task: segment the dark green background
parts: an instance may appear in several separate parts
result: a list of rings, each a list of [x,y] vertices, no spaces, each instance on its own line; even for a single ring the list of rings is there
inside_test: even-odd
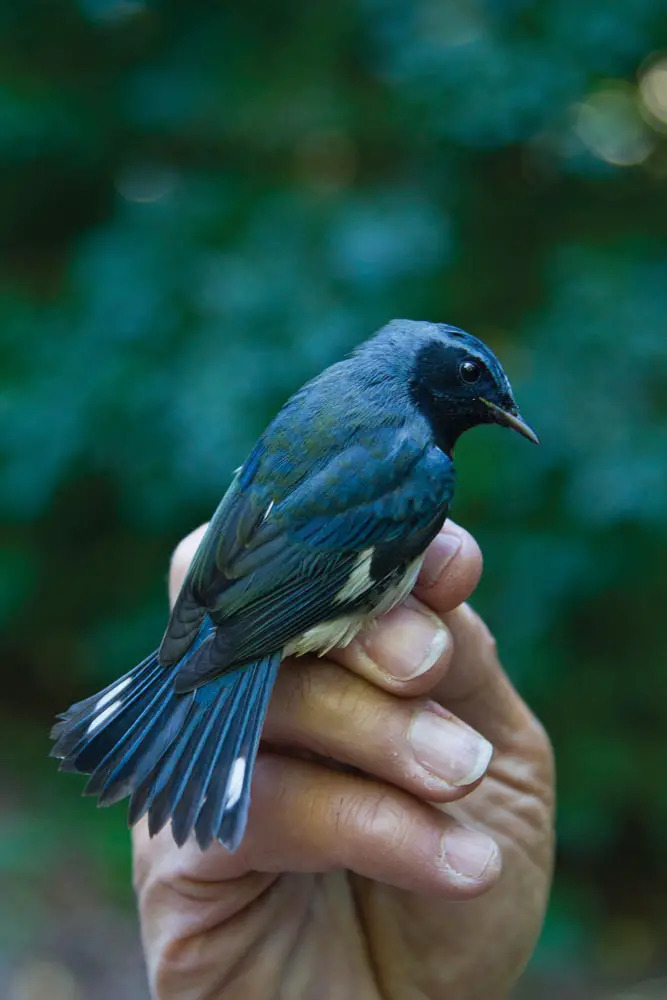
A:
[[[524,412],[544,440],[541,450],[490,427],[467,437],[458,450],[459,490],[453,515],[477,535],[486,556],[486,574],[475,601],[497,634],[507,668],[550,730],[559,764],[559,854],[555,889],[545,932],[521,996],[587,997],[666,972],[667,729],[665,576],[667,565],[667,74],[667,10],[662,0],[352,0],[327,4],[271,0],[242,3],[6,0],[0,6],[0,397],[2,697],[0,967],[20,1000],[38,998],[41,974],[56,1000],[120,995],[144,996],[131,910],[123,809],[98,814],[45,756],[51,714],[122,673],[155,645],[165,622],[165,575],[170,552],[180,536],[208,516],[260,430],[290,392],[393,316],[445,320],[469,328],[499,351]]]

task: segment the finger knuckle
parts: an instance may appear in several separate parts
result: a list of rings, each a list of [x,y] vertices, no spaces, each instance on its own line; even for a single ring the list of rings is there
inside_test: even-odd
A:
[[[392,793],[388,791],[370,795],[360,795],[351,800],[347,805],[344,825],[353,827],[362,838],[382,843],[387,850],[399,850],[405,845],[406,837],[405,811]]]

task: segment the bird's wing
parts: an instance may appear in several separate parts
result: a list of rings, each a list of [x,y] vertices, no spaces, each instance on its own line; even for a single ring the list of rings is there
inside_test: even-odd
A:
[[[368,604],[368,593],[392,572],[418,557],[440,528],[453,492],[452,461],[437,448],[416,441],[404,430],[386,427],[366,437],[356,434],[354,443],[328,458],[276,503],[269,494],[270,474],[255,476],[259,458],[251,456],[221,504],[198,551],[174,612],[163,645],[168,661],[193,623],[193,608],[204,609],[219,628],[210,648],[188,662],[188,677],[181,678],[181,686],[199,684],[223,670],[276,651],[314,625],[340,617]]]

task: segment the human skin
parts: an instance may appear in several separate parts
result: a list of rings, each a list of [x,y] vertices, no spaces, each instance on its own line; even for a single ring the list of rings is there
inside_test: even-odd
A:
[[[267,717],[253,784],[248,831],[234,855],[217,844],[202,853],[194,841],[178,850],[167,829],[151,840],[143,821],[133,831],[135,874],[144,947],[152,993],[161,1000],[500,1000],[508,996],[533,949],[543,918],[552,874],[554,775],[549,738],[504,674],[489,630],[466,603],[481,574],[481,554],[471,535],[449,521],[429,549],[414,594],[342,650],[332,650],[325,660],[310,656],[284,662]],[[172,604],[203,531],[203,527],[186,537],[174,554],[169,578]]]

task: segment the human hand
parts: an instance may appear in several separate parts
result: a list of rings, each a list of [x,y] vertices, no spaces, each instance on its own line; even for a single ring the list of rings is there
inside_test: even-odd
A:
[[[553,766],[548,738],[506,677],[497,659],[495,643],[480,618],[465,604],[481,573],[481,555],[472,537],[449,521],[428,551],[415,594],[343,650],[333,650],[325,660],[311,657],[288,661],[280,670],[265,726],[253,784],[253,797],[245,839],[233,855],[217,844],[202,853],[193,840],[178,850],[168,829],[150,840],[144,821],[134,829],[135,877],[149,977],[154,996],[162,1000],[394,1000],[418,996],[434,1000],[500,1000],[507,997],[532,950],[542,922],[552,868]],[[204,529],[200,528],[180,544],[171,563],[170,591],[173,602]]]

